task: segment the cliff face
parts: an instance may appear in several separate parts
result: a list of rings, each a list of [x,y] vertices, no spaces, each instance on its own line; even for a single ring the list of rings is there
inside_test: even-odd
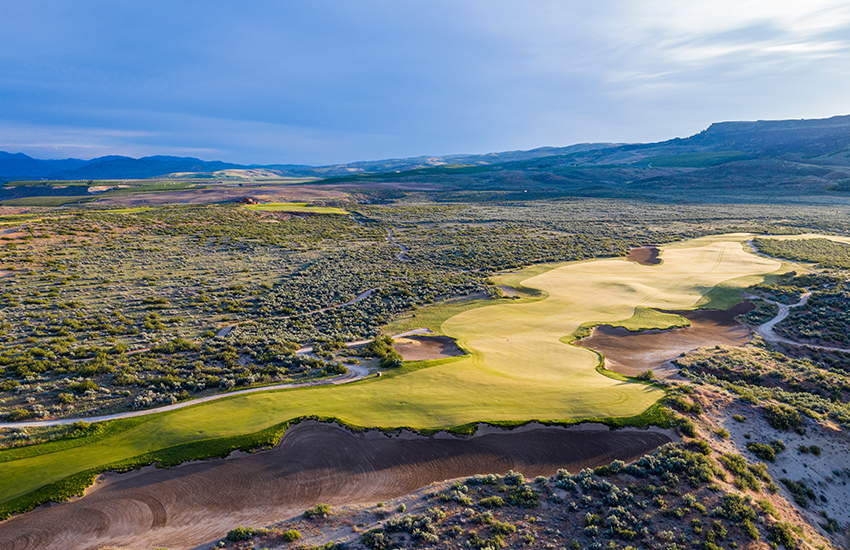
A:
[[[754,151],[764,154],[797,154],[807,156],[829,154],[850,148],[850,115],[832,117],[827,119],[767,121],[741,122],[726,122],[714,123],[706,130],[681,142],[685,143],[713,147],[722,146],[732,150]]]

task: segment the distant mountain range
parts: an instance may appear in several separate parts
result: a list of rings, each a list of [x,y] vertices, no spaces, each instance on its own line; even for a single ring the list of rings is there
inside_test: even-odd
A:
[[[604,148],[614,146],[610,144],[580,144],[567,147],[545,147],[527,151],[517,151],[476,155],[461,155],[368,161],[317,167],[304,165],[281,164],[263,165],[243,165],[218,161],[207,161],[189,157],[153,156],[136,159],[122,156],[105,156],[86,161],[78,159],[48,160],[34,159],[22,153],[12,154],[0,151],[0,178],[7,181],[27,179],[64,180],[142,179],[189,173],[210,173],[230,169],[259,169],[272,170],[286,177],[329,177],[371,172],[384,172],[394,170],[406,170],[451,164],[477,164],[482,165],[500,162],[527,160],[543,157]]]
[[[78,159],[40,160],[21,154],[0,153],[0,180],[105,180],[159,178],[175,174],[200,175],[226,170],[264,169],[288,177],[317,177],[328,183],[362,182],[394,180],[439,182],[442,187],[457,190],[532,190],[543,195],[642,196],[647,193],[665,193],[672,190],[697,192],[742,189],[790,194],[803,190],[809,194],[823,190],[850,190],[850,114],[826,119],[713,123],[708,129],[693,136],[646,144],[592,143],[477,155],[459,155],[368,161],[319,167],[286,164],[246,165],[171,156],[155,156],[136,159],[118,156],[107,156],[86,161]]]

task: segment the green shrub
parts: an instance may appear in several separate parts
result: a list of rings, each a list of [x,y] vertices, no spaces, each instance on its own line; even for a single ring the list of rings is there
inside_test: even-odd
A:
[[[479,503],[482,507],[486,508],[490,508],[501,507],[505,505],[505,502],[503,498],[499,496],[490,496],[482,499]]]
[[[293,542],[301,538],[301,533],[297,530],[291,529],[282,533],[281,537],[284,542]]]
[[[761,510],[765,513],[773,517],[778,519],[778,514],[771,502],[765,499],[756,500],[756,504],[761,508]]]
[[[734,475],[734,483],[739,489],[744,490],[750,488],[757,492],[760,492],[760,484],[754,475],[747,467],[746,459],[740,455],[736,454],[724,454],[718,458],[725,468]]]
[[[727,429],[721,427],[721,428],[716,429],[714,433],[723,439],[727,439],[731,436]]]
[[[703,413],[703,410],[700,404],[696,402],[691,402],[677,396],[670,399],[670,404],[675,408],[681,412],[691,414],[699,415]]]
[[[0,386],[0,390],[5,391],[10,391],[17,387],[21,385],[19,381],[15,380],[6,380]]]
[[[251,539],[256,533],[256,529],[249,527],[245,527],[239,526],[229,531],[226,536],[227,540],[234,542],[241,541],[245,541]]]
[[[773,446],[752,442],[748,442],[745,447],[756,456],[761,459],[766,461],[775,462],[775,452]]]
[[[648,369],[635,376],[639,379],[642,380],[647,380],[645,381],[651,380],[654,378],[654,374],[652,370]]]
[[[8,422],[17,422],[27,420],[35,416],[35,412],[25,409],[18,408],[11,411],[5,415],[5,420]]]
[[[91,380],[83,380],[85,381],[72,382],[67,385],[66,389],[75,393],[81,394],[86,392],[90,390],[95,391],[99,389],[99,387],[96,383]]]
[[[759,540],[759,534],[758,530],[750,519],[746,519],[739,523],[739,527],[753,540]]]
[[[463,530],[459,525],[454,525],[448,529],[444,532],[445,536],[452,539],[455,539],[459,537],[463,534]]]
[[[743,496],[737,494],[732,493],[724,495],[723,504],[712,512],[712,515],[723,517],[734,522],[742,522],[746,520],[753,521],[757,518],[754,510],[745,503]]]
[[[509,523],[497,521],[493,521],[490,525],[491,533],[498,535],[503,535],[512,534],[516,532],[516,527]]]
[[[710,445],[706,441],[702,440],[696,440],[692,442],[692,444],[696,451],[704,455],[710,455],[712,451]]]
[[[361,544],[373,550],[387,550],[391,547],[392,541],[391,537],[383,530],[379,529],[374,529],[363,534],[360,538]]]
[[[776,453],[783,451],[787,448],[783,440],[779,439],[775,439],[768,444],[773,448]]]
[[[397,368],[403,365],[403,359],[401,355],[395,351],[391,350],[379,360],[379,368]]]
[[[791,525],[784,522],[780,522],[767,526],[767,539],[777,545],[782,545],[788,550],[796,550],[797,546],[797,537]]]
[[[372,356],[380,358],[379,365],[382,368],[392,368],[401,367],[403,360],[402,356],[395,351],[393,347],[394,343],[393,339],[389,336],[381,336],[363,346],[363,356]]]
[[[799,412],[791,406],[783,404],[771,404],[763,408],[769,425],[775,429],[782,430],[799,429],[802,424]]]
[[[748,469],[756,476],[762,480],[770,483],[772,480],[767,472],[767,464],[760,462],[752,465],[748,465]]]
[[[57,399],[60,403],[64,404],[68,404],[72,403],[76,400],[76,396],[71,393],[64,392],[57,395]]]
[[[685,435],[689,437],[696,437],[696,433],[695,424],[689,419],[685,417],[679,417],[677,420],[677,424],[680,431]]]
[[[532,508],[539,505],[539,497],[536,491],[532,487],[523,484],[515,487],[510,493],[511,504],[519,506],[523,508]]]
[[[779,481],[784,484],[791,493],[794,500],[797,504],[804,508],[807,508],[810,500],[816,499],[816,495],[812,489],[808,487],[803,480],[796,481],[785,478],[783,478]]]
[[[510,470],[508,474],[506,474],[504,480],[505,484],[510,486],[521,485],[524,483],[524,476],[520,473]]]
[[[326,504],[317,504],[316,506],[306,509],[303,515],[306,519],[323,518],[329,516],[331,512],[330,506]]]
[[[735,414],[732,418],[737,422],[741,423],[745,422],[746,418],[745,416],[739,414]]]
[[[838,533],[841,529],[839,522],[835,518],[831,518],[827,516],[826,518],[826,522],[820,524],[823,529],[827,532],[831,534]]]

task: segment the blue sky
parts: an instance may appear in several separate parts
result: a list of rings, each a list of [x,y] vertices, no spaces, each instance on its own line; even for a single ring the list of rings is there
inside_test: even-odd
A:
[[[237,162],[325,164],[383,158],[500,151],[596,141],[647,142],[696,133],[715,121],[827,117],[850,112],[850,4],[846,0],[685,2],[632,0],[587,2],[570,1],[426,0],[175,2],[1,0],[0,15],[0,149],[45,158],[167,154]]]

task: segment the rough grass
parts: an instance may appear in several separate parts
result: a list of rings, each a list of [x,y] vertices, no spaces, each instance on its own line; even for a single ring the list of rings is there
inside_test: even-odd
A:
[[[459,426],[473,422],[514,423],[537,419],[566,422],[582,419],[626,418],[641,414],[665,394],[658,387],[610,378],[597,371],[599,360],[595,352],[561,343],[560,338],[574,333],[583,322],[614,323],[635,317],[636,308],[682,309],[693,306],[706,291],[724,280],[769,272],[779,267],[779,262],[745,253],[738,242],[719,241],[706,246],[665,249],[665,264],[647,267],[620,259],[578,262],[551,269],[523,281],[524,286],[538,290],[543,300],[500,300],[498,305],[468,309],[442,322],[443,332],[456,338],[471,355],[436,361],[417,362],[389,372],[385,376],[351,384],[276,391],[237,396],[153,416],[83,444],[66,447],[35,446],[24,456],[0,463],[0,502],[6,502],[68,477],[114,464],[127,464],[178,446],[190,455],[195,446],[217,441],[215,449],[234,438],[261,433],[294,418],[313,415],[337,418],[359,426],[410,427],[432,429]],[[638,312],[636,319],[649,318],[648,312]]]
[[[386,334],[397,334],[420,328],[426,328],[437,334],[442,334],[441,325],[447,319],[467,310],[494,304],[499,299],[493,298],[486,298],[479,296],[467,296],[451,299],[413,311],[402,315],[391,323],[383,327],[382,331]]]
[[[326,214],[335,214],[346,215],[349,213],[341,208],[320,206],[304,203],[269,203],[267,204],[248,205],[244,207],[250,210],[276,212],[296,212]]]
[[[5,206],[26,206],[49,207],[57,207],[69,204],[88,202],[92,201],[103,196],[101,193],[100,195],[70,196],[52,196],[30,197],[20,198],[0,201],[0,205]]]

